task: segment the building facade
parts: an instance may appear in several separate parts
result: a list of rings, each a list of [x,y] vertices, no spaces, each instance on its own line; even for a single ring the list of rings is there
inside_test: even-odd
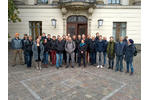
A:
[[[94,35],[98,32],[102,35],[107,37],[114,36],[116,41],[121,36],[127,36],[130,38],[134,39],[134,40],[136,44],[140,44],[141,42],[141,37],[140,39],[141,33],[141,0],[14,0],[14,1],[20,12],[19,17],[20,17],[22,21],[21,22],[13,23],[8,23],[8,30],[9,34],[11,37],[9,41],[14,37],[14,33],[18,32],[19,33],[20,33],[22,38],[24,33],[25,34],[32,35],[34,40],[38,35],[39,35],[43,33],[49,34],[57,36],[58,35],[64,35],[69,34],[73,35],[73,34],[77,35],[79,34]]]

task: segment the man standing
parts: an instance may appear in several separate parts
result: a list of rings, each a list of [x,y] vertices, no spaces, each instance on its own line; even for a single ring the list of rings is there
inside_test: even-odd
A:
[[[115,43],[113,37],[111,35],[110,40],[108,43],[107,50],[107,54],[109,61],[109,65],[108,69],[112,68],[111,69],[113,70],[114,63],[115,53]]]
[[[62,61],[63,57],[64,45],[65,47],[63,40],[62,42],[62,37],[59,37],[56,43],[56,68],[59,69],[59,67],[62,67]]]
[[[106,63],[106,58],[107,52],[106,54],[107,50],[107,44],[108,46],[107,38],[105,37],[103,37],[104,46],[103,55],[103,67],[105,67]]]
[[[123,42],[123,37],[120,37],[120,41],[118,43],[117,42],[115,47],[116,57],[116,70],[114,71],[116,71],[120,70],[118,71],[123,72],[123,57],[125,53],[126,44]]]
[[[79,63],[79,57],[78,59],[79,55],[78,57],[79,52],[79,48],[78,50],[79,45],[81,42],[81,35],[78,35],[78,37],[76,41],[76,45],[77,53],[76,58],[77,56],[77,63]]]
[[[29,36],[29,38],[27,42],[25,44],[25,48],[27,56],[27,68],[30,68],[32,63],[32,58],[33,54],[32,49],[33,41],[32,40],[32,36]]]
[[[97,64],[96,63],[96,58],[95,60],[96,56],[96,51],[95,47],[96,47],[95,37],[93,36],[92,35],[92,39],[89,44],[89,49],[90,57],[90,61],[91,65]]]
[[[11,48],[12,46],[14,56],[13,57],[13,66],[12,64],[13,68],[16,64],[16,58],[18,53],[19,56],[20,64],[23,64],[22,57],[22,41],[23,40],[19,39],[19,33],[16,33],[15,36],[16,37],[12,39],[11,44]]]
[[[49,55],[50,63],[52,62],[52,56],[50,52],[51,48],[51,41],[52,41],[50,33],[49,35],[48,33],[47,38],[48,50]]]
[[[24,34],[24,39],[23,37],[22,42],[23,48],[22,48],[24,52],[24,64],[27,64],[27,53],[25,49],[25,45],[28,40],[28,35],[26,34]]]
[[[67,53],[67,64],[66,68],[70,67],[69,66],[69,59],[71,56],[72,68],[74,68],[74,64],[75,54],[74,52],[76,47],[74,40],[73,42],[70,36],[69,38],[65,45],[65,49]]]
[[[51,44],[51,50],[50,53],[51,51],[52,61],[52,65],[55,65],[56,63],[56,36],[53,36],[52,39],[50,46]]]
[[[102,63],[102,55],[104,48],[104,43],[102,39],[102,36],[100,34],[99,38],[100,39],[96,41],[96,50],[97,54],[96,52],[97,56],[96,54],[97,58],[96,56],[98,66],[96,67],[99,68],[99,67],[103,68]]]

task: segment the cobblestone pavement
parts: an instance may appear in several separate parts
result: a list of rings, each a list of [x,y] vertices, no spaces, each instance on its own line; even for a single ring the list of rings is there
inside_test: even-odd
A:
[[[139,53],[137,54],[139,55],[134,58],[134,66],[135,72],[133,76],[129,76],[131,75],[125,73],[125,63],[124,66],[124,72],[116,72],[112,70],[106,68],[102,69],[97,69],[96,67],[92,66],[87,66],[86,68],[80,67],[79,69],[76,65],[75,68],[67,68],[66,70],[65,66],[64,66],[58,70],[53,66],[49,66],[49,68],[43,68],[41,72],[37,71],[34,67],[30,68],[26,68],[26,65],[18,65],[15,67],[11,66],[12,53],[9,49],[8,56],[9,61],[8,64],[8,90],[9,88],[8,96],[8,100],[140,100],[141,98],[141,54]]]

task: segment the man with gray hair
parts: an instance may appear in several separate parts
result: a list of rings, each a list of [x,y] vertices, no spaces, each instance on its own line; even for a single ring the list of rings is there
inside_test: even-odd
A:
[[[74,51],[76,47],[75,44],[74,40],[73,42],[70,36],[68,39],[68,40],[65,45],[65,49],[67,53],[67,64],[66,68],[70,67],[69,66],[69,58],[71,57],[72,68],[74,68],[74,59],[75,55]]]

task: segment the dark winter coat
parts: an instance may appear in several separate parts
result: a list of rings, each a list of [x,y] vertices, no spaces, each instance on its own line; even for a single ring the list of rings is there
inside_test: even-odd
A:
[[[25,45],[28,40],[29,39],[22,39],[22,48],[24,51],[25,52],[26,52],[25,47]]]
[[[28,40],[24,45],[24,48],[25,52],[32,54],[33,53],[32,50],[33,41]]]
[[[96,41],[94,40],[95,41],[91,40],[89,44],[89,52],[91,53],[92,52],[96,52]]]
[[[78,49],[80,42],[81,44],[81,40],[77,39],[76,41],[76,45],[77,51],[78,53]]]
[[[48,53],[49,51],[49,44],[47,43],[43,43],[44,49],[44,53]]]
[[[124,42],[120,43],[121,42],[117,42],[115,46],[115,50],[116,56],[123,56],[125,54],[126,44]]]
[[[63,53],[63,52],[65,49],[65,44],[64,43],[66,42],[62,41],[59,41],[59,39],[56,43],[56,53]]]
[[[51,48],[51,50],[56,50],[56,40],[52,40],[50,44]]]
[[[97,40],[96,43],[96,52],[103,52],[104,48],[104,41],[102,40]]]
[[[128,45],[125,52],[125,61],[132,62],[133,61],[134,51],[135,53],[135,48],[134,44],[130,44],[132,45]]]
[[[107,47],[108,43],[107,40],[103,40],[104,44],[104,48],[103,52],[107,52]]]
[[[108,43],[107,50],[107,55],[109,59],[114,59],[115,57],[115,42],[114,41],[112,42],[109,41]]]
[[[37,43],[35,42],[32,47],[32,50],[35,62],[37,59],[38,61],[38,52]],[[42,43],[40,43],[40,59],[43,60],[44,47]]]

